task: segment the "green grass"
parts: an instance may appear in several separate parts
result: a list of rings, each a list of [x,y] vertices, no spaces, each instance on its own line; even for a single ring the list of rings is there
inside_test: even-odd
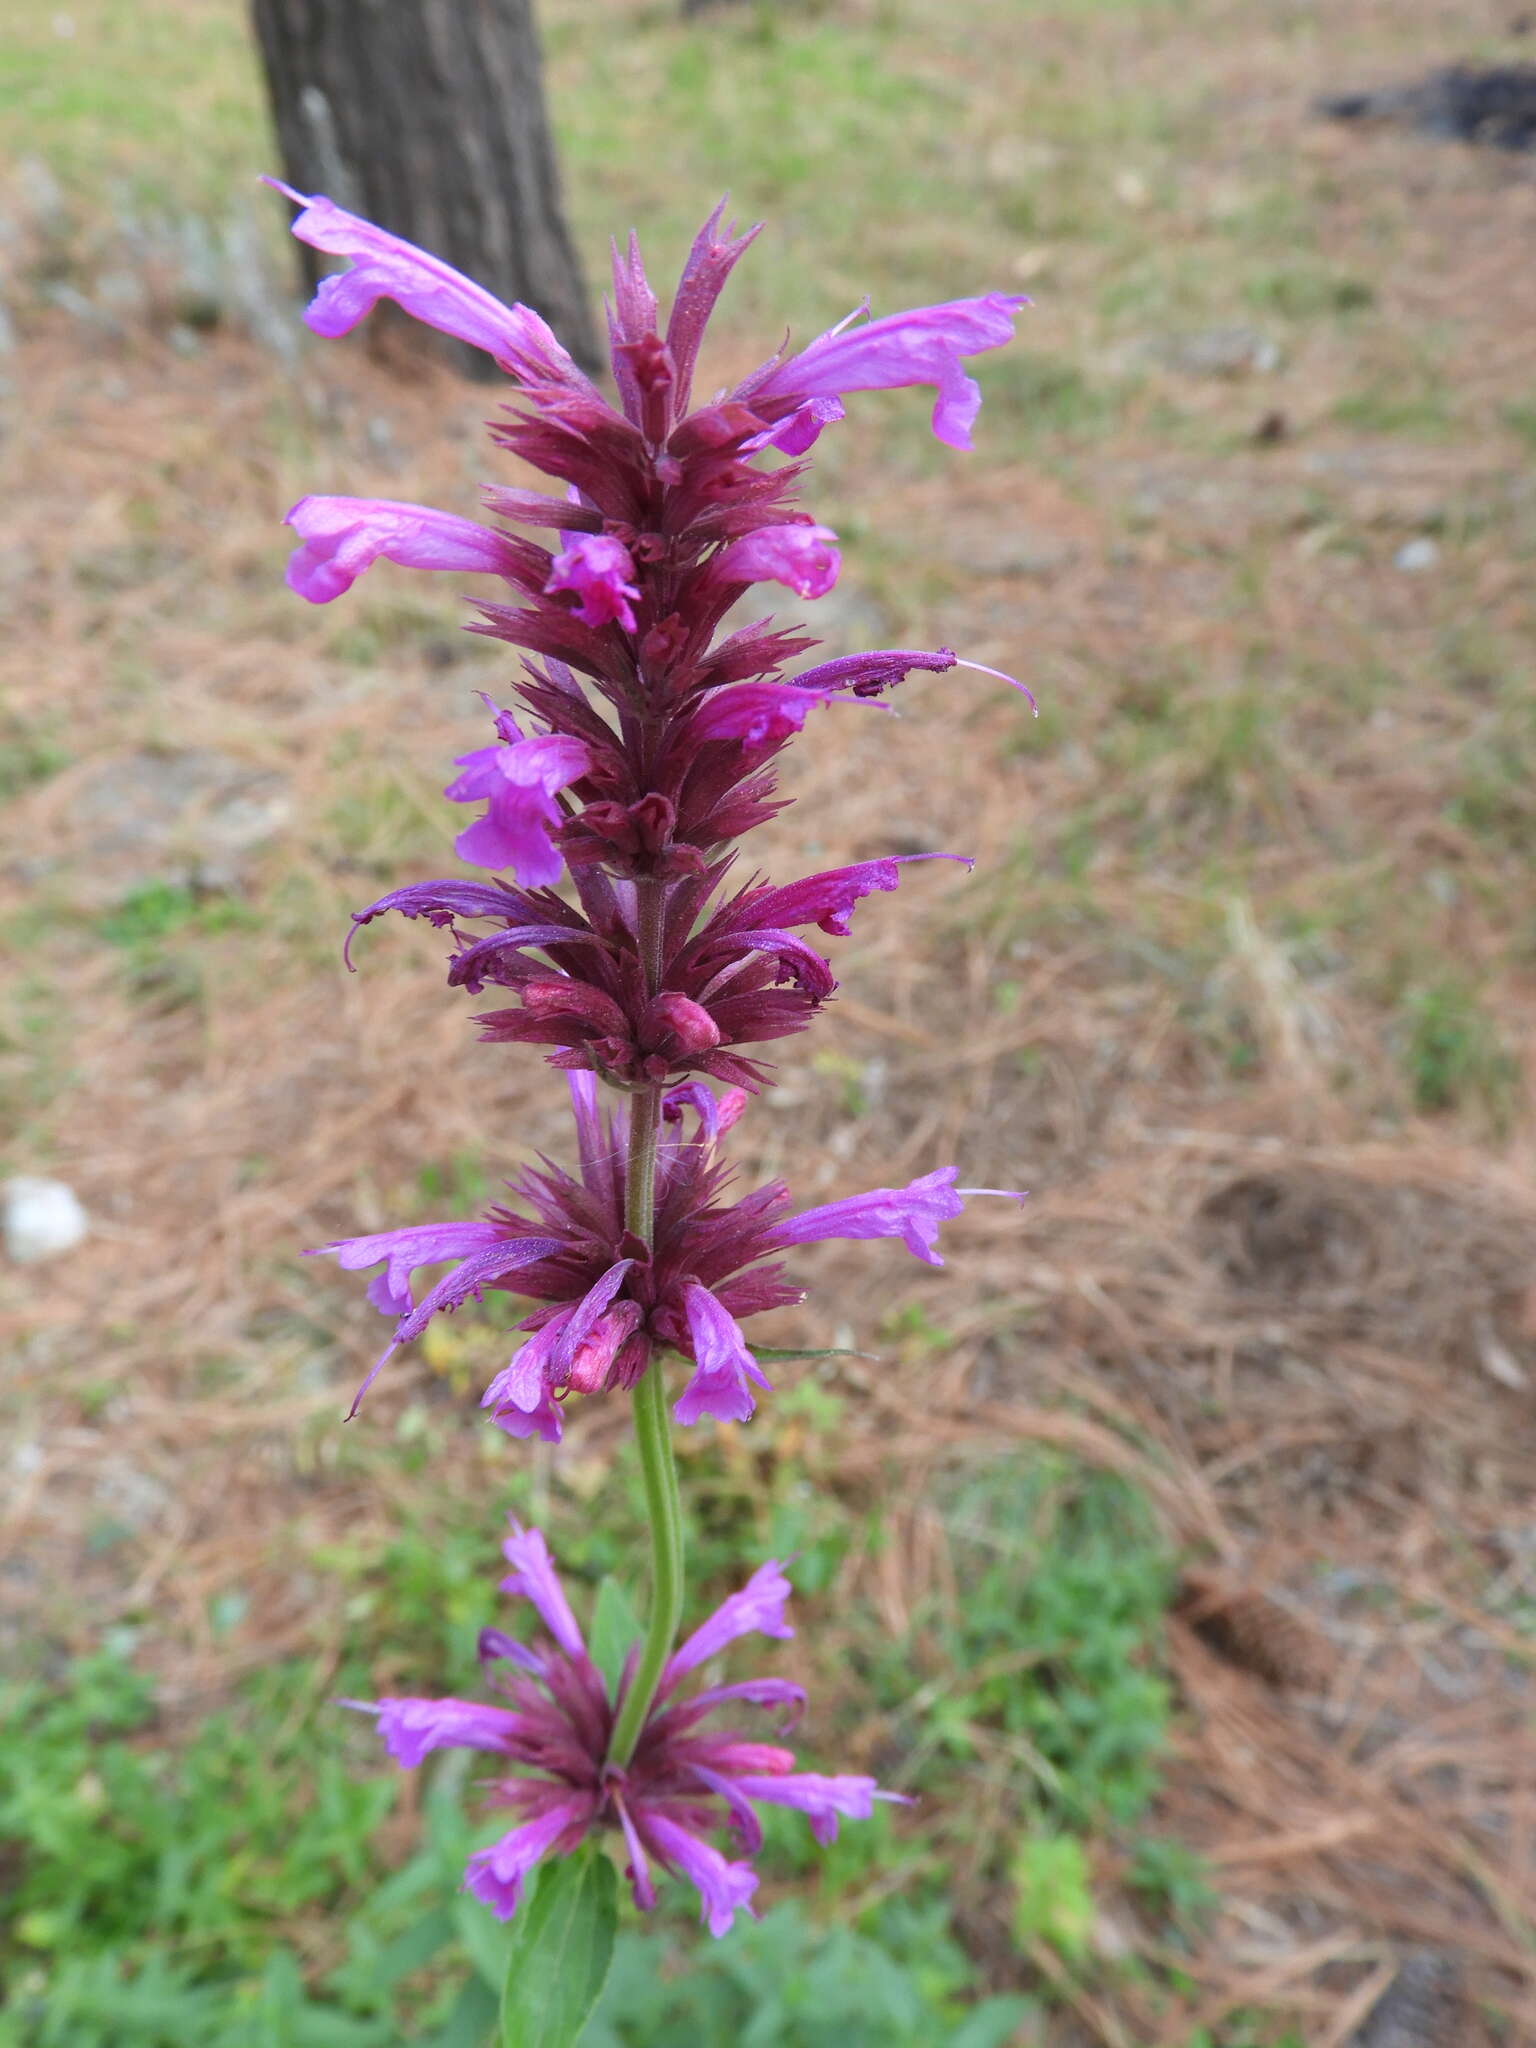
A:
[[[1417,378],[1399,377],[1372,382],[1338,400],[1333,409],[1334,418],[1341,424],[1365,433],[1435,440],[1444,438],[1453,426],[1452,393],[1436,375],[1426,370]]]
[[[1475,990],[1458,977],[1440,972],[1434,979],[1408,988],[1401,1001],[1400,1055],[1417,1108],[1430,1113],[1464,1107],[1479,1109],[1497,1126],[1507,1121],[1519,1079],[1519,1065]]]
[[[221,212],[265,164],[268,151],[265,111],[251,63],[243,10],[231,0],[174,8],[147,8],[135,0],[73,0],[68,8],[23,8],[6,25],[0,108],[14,158],[30,154],[44,159],[72,197],[99,201],[106,183],[123,180],[136,201]]]
[[[465,1852],[495,1824],[473,1820],[464,1758],[439,1763],[406,1861],[385,1828],[404,1782],[337,1697],[474,1689],[477,1628],[506,1618],[485,1502],[410,1483],[453,1452],[441,1409],[425,1407],[394,1449],[360,1451],[378,1483],[391,1463],[404,1507],[393,1535],[307,1553],[304,1567],[336,1592],[328,1650],[273,1666],[210,1716],[169,1718],[140,1659],[157,1634],[154,1614],[135,1615],[88,1657],[11,1680],[0,1693],[0,1725],[28,1731],[0,1754],[0,1854],[11,1885],[0,1949],[0,2048],[267,2048],[380,2048],[403,2037],[433,2048],[482,2048],[500,1951],[496,1923],[454,1890]],[[873,1712],[894,1730],[886,1774],[921,1800],[918,1819],[885,1810],[818,1851],[797,1816],[775,1813],[761,1864],[769,1902],[810,1886],[722,1944],[699,1941],[686,1894],[672,1887],[656,1920],[628,1931],[591,2048],[722,2037],[816,2048],[900,2048],[939,2039],[1001,2048],[1030,2008],[1015,1996],[987,1999],[949,1922],[956,1865],[1012,1893],[1016,1912],[1067,1957],[1075,1954],[1089,1839],[1102,1827],[1132,1827],[1171,1910],[1182,1911],[1182,1873],[1143,1836],[1170,1710],[1156,1647],[1170,1564],[1145,1512],[1123,1485],[1048,1454],[1013,1455],[955,1475],[940,1504],[967,1597],[952,1613],[936,1593],[919,1599],[907,1639],[827,1600],[843,1564],[883,1541],[880,1519],[836,1483],[836,1400],[810,1380],[778,1403],[775,1425],[745,1464],[725,1439],[702,1442],[687,1458],[694,1610],[740,1581],[745,1560],[796,1551],[797,1620],[818,1671],[818,1707],[805,1764],[837,1769],[840,1743]],[[601,1517],[580,1494],[516,1468],[503,1497],[550,1530],[577,1613],[589,1616],[605,1573],[630,1570],[643,1541],[636,1476],[626,1466],[603,1481]],[[227,1592],[210,1618],[217,1632],[241,1628],[243,1596]],[[737,1659],[742,1670],[772,1666],[772,1647],[758,1644]]]

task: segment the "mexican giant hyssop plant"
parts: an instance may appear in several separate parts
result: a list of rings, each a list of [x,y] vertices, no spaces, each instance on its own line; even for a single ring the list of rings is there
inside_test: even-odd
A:
[[[359,1701],[402,1766],[453,1745],[485,1753],[507,1831],[469,1860],[467,1887],[521,1933],[503,2014],[506,2041],[574,2041],[599,1990],[613,1931],[617,1862],[644,1909],[668,1875],[693,1884],[714,1935],[751,1907],[763,1804],[798,1808],[821,1841],[889,1795],[866,1776],[801,1771],[784,1739],[804,1703],[799,1687],[771,1674],[711,1684],[703,1667],[741,1635],[789,1636],[785,1570],[771,1559],[681,1640],[687,1593],[672,1427],[747,1421],[772,1385],[744,1326],[759,1313],[802,1300],[786,1259],[818,1240],[893,1238],[933,1265],[940,1228],[972,1194],[945,1165],[912,1182],[797,1211],[780,1181],[737,1194],[724,1155],[728,1132],[773,1076],[754,1049],[807,1027],[837,986],[812,932],[841,937],[862,897],[897,889],[908,861],[961,855],[892,856],[776,884],[737,864],[736,842],[776,814],[774,760],[815,714],[848,722],[838,744],[867,743],[862,715],[911,672],[956,668],[952,650],[882,649],[793,668],[817,643],[766,618],[720,636],[721,624],[756,583],[778,582],[803,600],[824,595],[840,569],[835,535],[795,505],[811,447],[856,391],[931,386],[937,438],[964,450],[981,401],[964,359],[1009,342],[1019,298],[992,294],[839,325],[793,354],[782,347],[730,389],[696,401],[694,367],[717,296],[758,230],[734,237],[717,208],[694,241],[664,325],[634,240],[614,258],[611,403],[528,307],[506,306],[434,258],[320,198],[292,193],[295,235],[350,266],[324,279],[304,317],[320,336],[347,334],[381,298],[491,356],[514,384],[491,439],[565,487],[557,495],[491,485],[482,494],[493,523],[393,501],[308,495],[291,509],[290,586],[315,604],[336,600],[375,560],[496,579],[473,628],[524,651],[505,704],[486,701],[489,743],[461,757],[445,795],[479,811],[454,842],[459,860],[486,873],[401,886],[353,915],[354,930],[392,911],[447,932],[449,984],[488,1004],[477,1017],[485,1040],[546,1047],[570,1090],[571,1160],[524,1171],[485,1215],[388,1231],[325,1246],[347,1270],[374,1270],[367,1294],[394,1329],[358,1394],[436,1317],[498,1288],[530,1304],[519,1344],[482,1397],[490,1421],[513,1437],[557,1441],[571,1400],[628,1395],[652,1533],[647,1625],[613,1687],[599,1674],[540,1531],[512,1524],[500,1592],[531,1604],[541,1629],[529,1642],[490,1625],[479,1636],[480,1697]],[[416,1271],[447,1265],[447,1275],[418,1293]]]

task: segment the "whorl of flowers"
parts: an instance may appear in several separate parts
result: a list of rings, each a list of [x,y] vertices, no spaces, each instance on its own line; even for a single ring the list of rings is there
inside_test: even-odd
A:
[[[873,1781],[792,1773],[789,1751],[695,1731],[724,1702],[798,1704],[795,1688],[758,1680],[676,1701],[678,1677],[746,1626],[780,1634],[784,1579],[769,1565],[676,1652],[682,1546],[660,1363],[670,1351],[692,1368],[671,1410],[676,1421],[746,1421],[767,1381],[740,1320],[802,1298],[779,1260],[799,1244],[892,1236],[933,1264],[938,1229],[963,1201],[955,1168],[797,1213],[782,1182],[733,1195],[719,1142],[772,1070],[749,1049],[804,1029],[837,988],[829,962],[806,933],[846,936],[857,903],[900,884],[905,860],[890,856],[778,884],[735,867],[735,843],[780,810],[773,763],[815,710],[858,715],[909,674],[957,667],[951,649],[883,649],[794,668],[817,643],[768,617],[722,633],[729,614],[762,582],[812,601],[832,589],[841,565],[835,534],[795,504],[807,453],[853,391],[930,387],[936,436],[966,449],[981,400],[966,359],[1009,342],[1020,297],[993,293],[864,321],[856,314],[794,354],[781,349],[731,388],[695,404],[692,385],[704,330],[725,282],[758,231],[735,235],[716,208],[694,242],[664,324],[633,238],[615,257],[608,319],[615,406],[575,364],[544,321],[332,203],[279,187],[299,208],[293,233],[351,267],[323,280],[305,318],[316,334],[345,335],[382,298],[492,357],[516,388],[490,428],[492,441],[564,486],[558,494],[487,485],[488,522],[398,501],[308,495],[291,508],[290,587],[315,604],[332,602],[376,561],[497,578],[471,629],[523,651],[488,744],[460,757],[445,795],[477,811],[455,841],[460,860],[493,874],[406,884],[354,914],[354,931],[392,910],[449,935],[448,984],[496,1005],[477,1015],[486,1040],[542,1045],[569,1079],[577,1172],[544,1160],[482,1217],[387,1231],[326,1246],[351,1271],[380,1267],[367,1292],[396,1328],[373,1373],[440,1314],[496,1288],[532,1303],[519,1345],[484,1393],[493,1420],[514,1436],[558,1439],[568,1397],[630,1388],[653,1528],[655,1576],[650,1627],[611,1700],[586,1653],[537,1532],[516,1531],[507,1551],[557,1646],[538,1653],[489,1631],[481,1650],[509,1705],[387,1699],[373,1707],[393,1755],[408,1765],[445,1742],[492,1750],[522,1768],[493,1794],[524,1819],[471,1865],[470,1888],[510,1914],[532,1863],[609,1824],[623,1834],[636,1899],[650,1904],[654,1863],[698,1884],[712,1931],[723,1932],[756,1880],[701,1839],[720,1807],[749,1856],[760,1837],[752,1801],[799,1804],[820,1833],[871,1808]],[[418,1298],[415,1272],[453,1262]],[[628,1099],[605,1110],[600,1086]]]
[[[570,1854],[591,1832],[608,1828],[623,1837],[634,1901],[644,1909],[657,1903],[652,1866],[678,1873],[696,1886],[711,1933],[723,1935],[758,1883],[749,1861],[730,1861],[706,1837],[725,1826],[748,1858],[764,1839],[756,1805],[780,1805],[804,1812],[818,1841],[835,1840],[839,1817],[868,1818],[875,1800],[892,1800],[869,1776],[796,1773],[790,1749],[730,1730],[704,1727],[724,1708],[778,1709],[780,1735],[792,1728],[804,1705],[803,1689],[784,1678],[760,1677],[678,1693],[683,1680],[744,1634],[793,1637],[784,1612],[791,1589],[777,1560],[761,1565],[668,1659],[627,1767],[609,1763],[610,1735],[633,1674],[628,1667],[612,1691],[594,1665],[540,1532],[514,1522],[503,1552],[514,1568],[499,1590],[531,1602],[550,1639],[532,1646],[494,1627],[479,1632],[480,1667],[499,1701],[399,1698],[347,1703],[375,1715],[389,1753],[409,1769],[434,1750],[458,1746],[491,1754],[510,1772],[490,1782],[486,1803],[521,1817],[514,1827],[470,1858],[465,1885],[504,1919],[516,1912],[531,1868],[549,1854]]]

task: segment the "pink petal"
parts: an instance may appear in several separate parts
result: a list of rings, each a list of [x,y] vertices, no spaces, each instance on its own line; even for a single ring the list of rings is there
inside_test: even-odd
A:
[[[504,369],[527,382],[563,385],[596,395],[548,325],[535,311],[518,303],[510,307],[441,260],[319,196],[305,197],[276,179],[263,180],[302,208],[290,226],[295,237],[326,253],[350,258],[352,269],[323,279],[304,317],[313,332],[332,339],[354,328],[381,298],[389,298],[425,324],[486,352]]]
[[[935,1248],[940,1224],[961,1215],[964,1205],[960,1192],[955,1190],[956,1167],[939,1168],[899,1189],[882,1188],[817,1207],[772,1226],[775,1241],[779,1246],[839,1239],[851,1241],[891,1237],[900,1238],[914,1256],[933,1266],[944,1264]],[[1024,1195],[1008,1191],[974,1190],[965,1192],[1005,1194],[1007,1198],[1022,1202]]]
[[[807,600],[823,596],[835,585],[841,564],[834,531],[826,527],[805,523],[761,528],[729,544],[712,565],[718,575],[733,582],[777,581]]]
[[[526,1417],[535,1414],[549,1395],[549,1372],[558,1343],[574,1311],[562,1309],[524,1342],[507,1365],[493,1379],[482,1398],[481,1406],[502,1410],[510,1406]]]
[[[908,1803],[898,1795],[879,1791],[875,1779],[863,1776],[823,1776],[812,1772],[780,1776],[738,1775],[735,1780],[738,1791],[747,1798],[797,1809],[807,1814],[815,1838],[824,1845],[836,1840],[839,1816],[858,1819],[870,1818],[875,1800]]]
[[[630,602],[640,596],[633,559],[621,543],[608,535],[577,533],[553,561],[545,592],[572,592],[580,598],[574,615],[588,626],[600,627],[613,622],[632,633],[637,623]]]
[[[503,1553],[516,1570],[499,1584],[502,1591],[529,1600],[561,1648],[572,1658],[586,1658],[585,1643],[559,1582],[545,1539],[537,1529],[524,1530],[514,1517],[509,1517],[513,1533],[503,1542]]]
[[[729,1863],[721,1853],[682,1826],[658,1812],[646,1808],[641,1816],[644,1832],[659,1855],[697,1887],[703,1903],[702,1917],[717,1939],[729,1931],[738,1910],[751,1910],[749,1902],[759,1880],[747,1863]]]
[[[736,1322],[710,1291],[693,1282],[684,1289],[684,1303],[697,1367],[672,1411],[679,1424],[692,1425],[705,1413],[723,1421],[746,1421],[756,1406],[748,1387],[748,1381],[769,1392],[772,1388],[747,1349]]]
[[[795,1632],[786,1620],[784,1611],[792,1590],[779,1560],[769,1560],[756,1570],[743,1588],[731,1595],[674,1651],[663,1672],[661,1693],[669,1692],[683,1676],[745,1634],[758,1633],[780,1639],[791,1639]]]
[[[386,1269],[369,1284],[368,1298],[378,1307],[399,1316],[408,1313],[413,1305],[409,1286],[415,1269],[450,1259],[461,1258],[501,1241],[504,1234],[498,1224],[480,1219],[406,1228],[332,1243],[316,1249],[307,1256],[335,1255],[343,1271],[362,1271],[384,1260]]]
[[[392,1758],[404,1768],[416,1768],[430,1751],[458,1747],[508,1754],[523,1725],[523,1717],[506,1708],[454,1699],[384,1698],[377,1702],[343,1701],[344,1705],[377,1715],[380,1733]]]
[[[409,568],[512,575],[517,560],[507,537],[474,521],[436,509],[403,502],[308,495],[292,507],[283,521],[299,534],[302,544],[291,556],[285,576],[289,587],[314,604],[328,603],[343,594],[368,567],[381,558]]]
[[[573,1829],[585,1830],[591,1821],[594,1802],[590,1794],[563,1800],[471,1856],[465,1868],[465,1886],[503,1920],[511,1918],[522,1901],[527,1873]]]
[[[588,773],[595,760],[591,748],[581,740],[562,734],[537,734],[470,752],[455,762],[462,771],[443,792],[453,803],[488,802],[486,814],[459,834],[454,846],[462,860],[492,869],[510,869],[523,887],[551,887],[562,875],[564,862],[549,833],[563,817],[555,795]]]
[[[970,430],[980,404],[980,391],[961,366],[964,358],[999,347],[1012,339],[1015,314],[1028,301],[1022,295],[991,294],[906,311],[860,325],[839,327],[817,338],[806,349],[740,387],[736,395],[745,402],[778,396],[810,400],[835,398],[852,391],[931,385],[937,393],[932,422],[935,436],[958,449],[970,448]],[[799,452],[809,442],[797,437],[791,452]]]

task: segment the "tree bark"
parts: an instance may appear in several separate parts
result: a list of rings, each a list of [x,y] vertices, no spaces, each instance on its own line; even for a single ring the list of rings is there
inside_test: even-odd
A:
[[[563,218],[553,146],[544,105],[539,50],[529,0],[251,0],[286,180],[305,194],[320,193],[447,261],[503,300],[527,302],[543,315],[578,361],[595,368],[600,357],[581,270]],[[443,340],[462,367],[494,375],[482,354]],[[308,286],[332,263],[297,244]]]

